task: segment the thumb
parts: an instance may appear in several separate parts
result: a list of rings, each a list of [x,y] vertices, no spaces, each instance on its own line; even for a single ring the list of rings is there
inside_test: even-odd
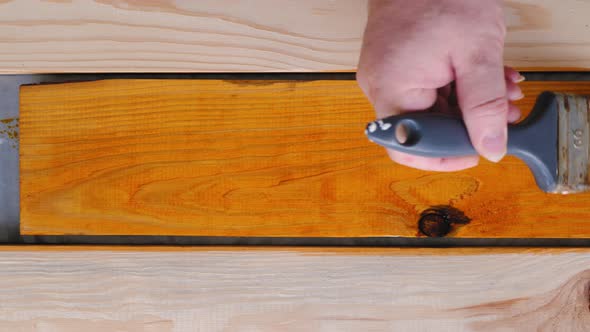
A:
[[[476,54],[472,54],[463,61],[454,64],[456,76],[456,83],[458,102],[473,145],[480,155],[491,161],[496,162],[500,161],[506,153],[507,147],[507,119],[509,103],[506,97],[506,87],[503,63],[502,52],[487,52],[480,48]]]

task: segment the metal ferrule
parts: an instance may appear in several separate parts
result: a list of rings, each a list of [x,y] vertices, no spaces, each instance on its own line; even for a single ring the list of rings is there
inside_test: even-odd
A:
[[[557,184],[555,192],[563,194],[573,193],[585,191],[589,189],[588,168],[589,164],[590,130],[590,126],[588,112],[589,108],[588,97],[577,95],[557,93],[558,121],[558,155]]]

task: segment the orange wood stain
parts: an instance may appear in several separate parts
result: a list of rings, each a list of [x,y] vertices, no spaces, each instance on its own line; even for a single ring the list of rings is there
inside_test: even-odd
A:
[[[21,87],[21,230],[23,234],[148,235],[333,237],[417,236],[419,215],[425,210],[436,205],[452,205],[471,219],[469,224],[455,227],[448,237],[536,237],[553,238],[590,237],[590,194],[562,196],[542,193],[537,187],[530,171],[519,159],[509,157],[497,165],[481,160],[480,166],[463,172],[447,173],[425,172],[397,165],[390,161],[382,148],[368,142],[363,133],[366,122],[374,119],[373,110],[354,81],[311,81],[131,80],[106,80],[92,82],[25,86]],[[539,93],[545,90],[590,94],[590,82],[524,82],[522,86],[526,97],[518,103],[525,112],[529,111]]]

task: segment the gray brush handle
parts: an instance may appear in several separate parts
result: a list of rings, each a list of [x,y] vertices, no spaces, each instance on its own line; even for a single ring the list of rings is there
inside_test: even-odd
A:
[[[371,141],[390,149],[410,154],[427,157],[450,157],[476,155],[477,153],[472,145],[465,125],[461,118],[439,113],[411,112],[385,118],[368,124],[365,132]],[[399,140],[400,135],[406,139]]]
[[[476,155],[477,153],[470,140],[466,126],[460,117],[440,113],[426,112],[408,112],[372,122],[366,126],[366,134],[371,141],[389,149],[415,155],[427,157],[455,157]],[[508,125],[508,133],[507,152],[525,161],[533,173],[539,187],[546,191],[550,191],[555,188],[557,181],[557,171],[558,155],[557,151],[558,121],[558,106],[556,94],[549,92],[544,92],[538,97],[534,108],[527,118],[517,125]]]

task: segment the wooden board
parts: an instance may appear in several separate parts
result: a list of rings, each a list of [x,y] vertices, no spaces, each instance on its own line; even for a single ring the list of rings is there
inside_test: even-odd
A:
[[[161,332],[206,331],[579,331],[590,330],[590,317],[588,295],[590,254],[588,250],[555,249],[551,250],[461,249],[313,249],[188,248],[140,251],[112,248],[102,249],[84,248],[63,250],[13,247],[0,248],[0,331],[55,331],[66,332],[89,331],[156,331]]]
[[[71,1],[49,1],[19,0],[0,2],[0,73],[63,72],[121,72],[286,71],[350,71],[356,68],[366,16],[366,1],[296,0],[269,0],[237,1],[224,0],[178,1],[99,0]],[[506,46],[506,63],[523,69],[590,68],[590,37],[586,13],[590,12],[590,3],[574,0],[505,0],[508,35]]]
[[[463,172],[449,173],[424,172],[391,163],[382,148],[369,142],[364,135],[365,124],[375,116],[355,81],[321,81],[305,82],[186,80],[106,80],[93,82],[26,86],[21,87],[20,151],[21,155],[21,230],[22,234],[148,235],[331,237],[423,236],[418,227],[422,212],[434,207],[442,215],[458,222],[451,210],[456,209],[471,221],[466,224],[453,224],[447,236],[463,237],[552,238],[590,238],[590,194],[563,195],[547,194],[538,189],[531,173],[522,161],[509,157],[499,164],[482,161],[480,166]],[[539,93],[546,89],[590,94],[590,83],[528,82],[522,86],[527,97],[518,104],[527,112]]]

